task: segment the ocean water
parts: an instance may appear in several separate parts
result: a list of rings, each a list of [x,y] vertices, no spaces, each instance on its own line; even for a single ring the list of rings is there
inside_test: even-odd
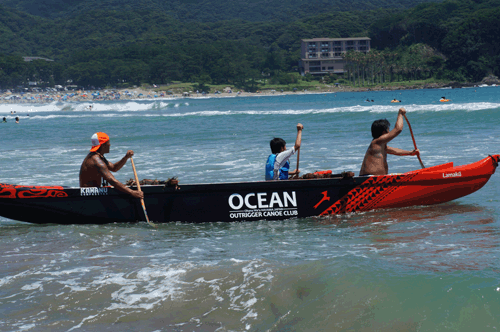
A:
[[[332,217],[234,223],[168,223],[154,230],[145,223],[96,225],[34,225],[0,217],[0,331],[390,331],[492,331],[500,328],[500,203],[499,174],[495,174],[482,189],[471,195],[446,204],[360,213]],[[370,139],[371,121],[385,117],[394,125],[399,107],[405,107],[425,166],[432,166],[451,161],[460,166],[500,152],[500,87],[480,88],[214,98],[191,98],[96,102],[89,112],[89,103],[0,104],[0,117],[7,117],[8,123],[1,123],[0,183],[78,186],[78,170],[90,147],[91,134],[103,130],[112,138],[108,160],[117,161],[131,148],[139,177],[163,180],[177,175],[181,183],[206,183],[263,180],[270,139],[280,136],[293,146],[298,122],[304,125],[300,164],[303,173],[329,169],[335,172],[353,171],[357,174]],[[389,156],[389,172],[403,172],[419,168],[418,158]],[[411,151],[413,143],[406,124],[402,133],[390,145]],[[134,176],[129,162],[115,175],[122,183]],[[447,104],[438,102],[441,96],[452,100]],[[390,104],[393,97],[402,100],[402,104]]]

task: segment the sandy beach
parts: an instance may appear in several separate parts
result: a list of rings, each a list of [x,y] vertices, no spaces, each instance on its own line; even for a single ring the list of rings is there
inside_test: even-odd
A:
[[[233,88],[229,86],[222,90],[207,94],[199,93],[195,91],[180,91],[176,89],[172,92],[167,92],[168,86],[163,86],[148,88],[140,87],[129,89],[109,89],[91,90],[79,89],[59,91],[51,91],[35,92],[31,91],[19,92],[7,90],[0,93],[0,103],[16,104],[23,103],[34,104],[58,102],[69,102],[73,101],[80,102],[88,102],[110,100],[141,100],[180,98],[205,98],[240,97],[273,96],[299,94],[309,94],[351,92],[384,91],[409,90],[418,89],[458,88],[469,85],[453,82],[447,83],[413,84],[369,87],[336,86],[328,85],[320,86],[310,89],[305,89],[293,91],[280,91],[272,89],[265,89],[254,92],[247,92],[243,90]]]

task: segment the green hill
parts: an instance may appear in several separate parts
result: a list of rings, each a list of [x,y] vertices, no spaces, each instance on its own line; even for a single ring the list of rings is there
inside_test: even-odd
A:
[[[407,9],[424,2],[423,0],[353,0],[349,1],[333,0],[199,0],[91,0],[84,1],[66,0],[46,0],[42,1],[26,0],[0,0],[0,4],[34,15],[46,18],[68,18],[89,13],[95,10],[141,11],[153,11],[167,14],[181,21],[215,22],[219,21],[237,19],[256,22],[261,21],[293,21],[313,15],[332,12],[360,10],[395,9]]]
[[[178,19],[180,12],[170,16],[165,10],[149,10],[139,2],[133,5],[125,1],[117,10],[104,9],[84,10],[93,1],[83,4],[73,3],[72,16],[45,18],[0,5],[0,85],[11,85],[35,78],[57,82],[71,79],[80,84],[93,85],[151,82],[163,83],[175,80],[191,82],[237,83],[241,85],[266,75],[275,81],[286,82],[294,81],[289,74],[297,70],[301,39],[319,37],[343,37],[370,36],[373,50],[369,55],[358,54],[349,57],[351,73],[356,73],[359,84],[381,82],[396,79],[441,78],[477,81],[489,74],[500,76],[500,27],[497,23],[500,12],[500,0],[446,0],[439,3],[425,3],[409,9],[384,9],[357,11],[330,11],[289,21],[252,21],[236,19],[213,22]],[[19,56],[36,56],[54,59],[53,63],[40,62],[24,63]],[[62,13],[71,0],[52,7]],[[192,1],[191,6],[202,6],[205,1]],[[300,1],[289,1],[290,7]],[[182,5],[174,0],[170,5]],[[274,0],[268,0],[265,4],[272,4]],[[248,5],[252,2],[235,2]],[[256,0],[253,4],[264,3]]]

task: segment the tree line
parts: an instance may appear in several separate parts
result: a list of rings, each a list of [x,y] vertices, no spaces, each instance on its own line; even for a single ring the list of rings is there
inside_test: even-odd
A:
[[[89,0],[85,1],[73,0],[46,0],[42,1],[32,0],[2,0],[4,6],[44,18],[72,18],[82,13],[88,13],[97,9],[108,11],[112,10],[131,11],[144,10],[150,12],[159,12],[170,16],[179,21],[216,22],[228,20],[228,18],[255,22],[277,21],[290,22],[328,12],[342,12],[358,10],[375,10],[380,8],[389,9],[408,9],[427,0],[354,0],[342,2],[337,0],[289,0],[285,1],[279,0],[144,0]]]
[[[325,37],[329,38],[370,36],[372,49],[368,54],[352,52],[345,54],[348,71],[344,78],[356,85],[367,85],[400,80],[426,79],[430,77],[460,81],[478,81],[488,74],[500,75],[500,46],[497,19],[500,13],[500,0],[447,0],[441,3],[425,3],[404,11],[382,9],[370,11],[330,12],[289,22],[252,22],[240,20],[213,22],[182,22],[164,13],[151,11],[116,11],[96,10],[77,15],[70,19],[45,19],[0,6],[0,88],[13,87],[35,80],[53,84],[63,84],[70,80],[82,86],[128,85],[146,83],[167,83],[174,81],[236,85],[249,88],[255,87],[255,81],[265,76],[275,83],[288,84],[293,82],[300,57],[300,40],[304,38]],[[21,55],[46,57],[56,60],[50,63],[42,60],[23,62]]]

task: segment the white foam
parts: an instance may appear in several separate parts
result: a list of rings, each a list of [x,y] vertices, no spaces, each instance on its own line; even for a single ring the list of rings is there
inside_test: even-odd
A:
[[[41,289],[39,290],[43,291],[43,287],[41,283],[42,282],[36,282],[28,285],[24,285],[24,286],[20,288],[23,290],[30,290]]]
[[[182,117],[191,116],[209,117],[218,116],[247,115],[296,115],[342,113],[357,113],[361,112],[382,113],[393,112],[401,105],[359,105],[314,109],[292,109],[270,110],[263,109],[257,110],[250,109],[246,110],[214,110],[190,111],[192,105],[187,102],[172,103],[156,100],[137,100],[106,102],[56,102],[38,105],[28,104],[8,104],[0,109],[0,113],[10,114],[10,117],[18,116],[26,118],[26,114],[30,114],[29,119],[40,119],[94,117],[124,117],[137,116],[138,112],[147,112],[146,116]],[[500,108],[500,103],[484,102],[462,103],[436,103],[420,105],[414,104],[404,106],[408,112],[472,111]],[[164,113],[170,108],[177,110],[184,108],[186,112]],[[89,103],[94,107],[89,111]],[[47,115],[43,113],[55,113]]]

